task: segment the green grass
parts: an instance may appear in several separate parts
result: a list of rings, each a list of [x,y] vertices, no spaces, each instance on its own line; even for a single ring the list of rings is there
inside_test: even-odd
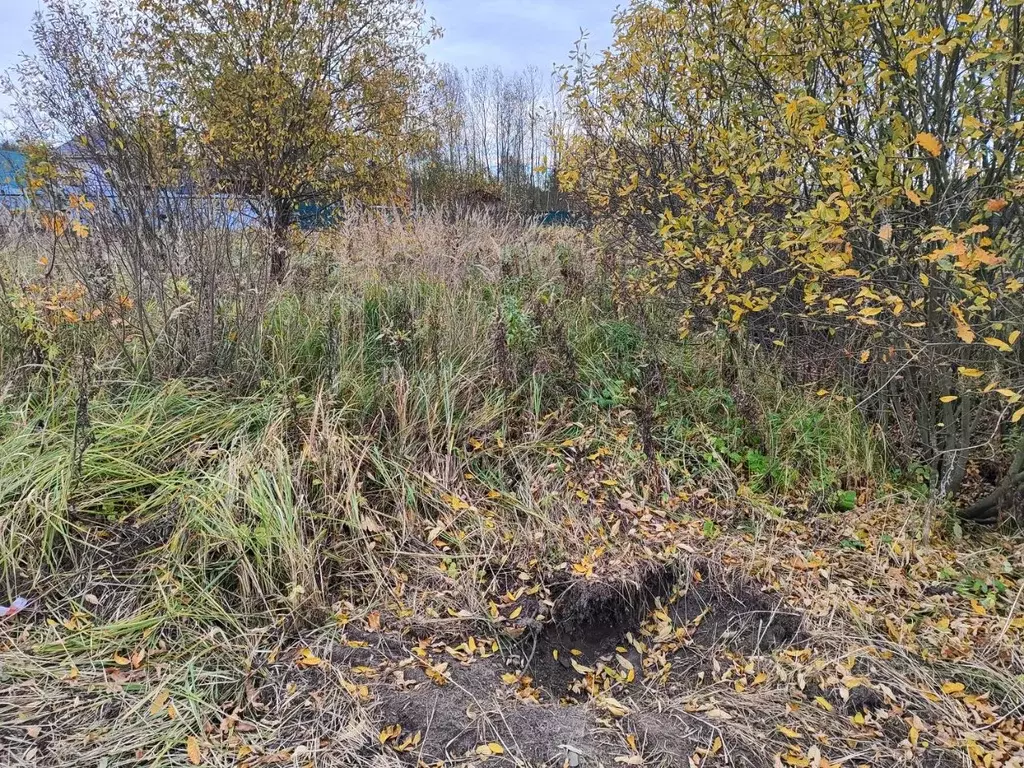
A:
[[[876,443],[841,398],[823,398],[785,385],[766,360],[753,361],[744,375],[743,404],[717,375],[714,344],[680,343],[665,332],[643,330],[608,300],[599,276],[592,276],[582,300],[556,278],[521,273],[512,279],[466,281],[455,290],[443,281],[418,278],[331,285],[304,297],[285,291],[269,308],[253,345],[239,353],[236,371],[220,379],[140,380],[112,344],[107,359],[93,362],[84,412],[78,360],[59,358],[33,374],[30,386],[9,389],[0,407],[0,572],[9,590],[69,565],[81,569],[106,546],[92,537],[99,528],[118,541],[125,533],[163,526],[164,548],[201,580],[229,589],[249,607],[287,596],[296,584],[315,595],[327,561],[332,572],[373,570],[355,552],[351,564],[325,540],[354,525],[367,508],[392,522],[410,508],[429,514],[422,478],[433,477],[441,488],[460,483],[472,464],[465,451],[470,441],[495,435],[510,443],[509,457],[483,470],[496,486],[524,473],[507,462],[543,461],[551,440],[584,426],[603,434],[626,431],[624,469],[639,479],[646,473],[640,422],[644,419],[659,462],[674,484],[700,483],[730,474],[760,492],[832,494],[883,470]]]
[[[541,244],[500,273],[476,268],[453,276],[413,270],[400,277],[342,275],[305,290],[285,288],[270,303],[256,332],[233,350],[231,368],[182,379],[148,375],[133,350],[102,326],[55,329],[42,337],[58,351],[39,355],[40,336],[9,326],[2,332],[5,389],[0,400],[0,590],[34,599],[39,612],[27,654],[22,643],[0,655],[0,686],[11,686],[0,716],[17,716],[23,698],[54,695],[44,680],[64,680],[73,667],[90,686],[80,713],[53,707],[47,716],[71,734],[115,698],[119,713],[77,763],[114,752],[125,765],[139,752],[157,765],[190,734],[229,711],[268,652],[299,630],[399,594],[425,616],[453,615],[477,599],[476,582],[493,567],[520,568],[535,558],[554,565],[582,555],[589,522],[578,503],[591,464],[642,500],[677,489],[711,485],[730,492],[745,484],[757,493],[825,498],[884,472],[877,443],[845,402],[786,386],[767,360],[752,360],[744,378],[744,403],[719,379],[715,340],[681,343],[669,330],[639,323],[637,307],[618,307],[582,244],[575,253]],[[163,674],[125,683],[114,694],[96,689],[108,668],[141,649],[165,666]],[[163,687],[173,689],[181,718],[156,720],[145,713]],[[443,556],[428,543],[430,534],[450,544]],[[578,269],[559,270],[575,257]]]

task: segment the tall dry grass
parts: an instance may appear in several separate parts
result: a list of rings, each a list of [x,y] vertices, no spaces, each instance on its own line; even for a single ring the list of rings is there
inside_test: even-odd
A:
[[[82,243],[70,241],[50,279],[40,279],[37,266],[6,267],[0,405],[0,593],[32,600],[27,621],[0,627],[0,723],[25,716],[51,733],[45,765],[183,763],[184,736],[229,717],[233,707],[262,686],[275,692],[260,738],[268,750],[313,743],[289,728],[297,721],[341,739],[321,765],[357,765],[369,759],[353,750],[368,726],[356,701],[330,699],[316,720],[289,708],[288,683],[267,672],[267,658],[309,630],[385,609],[400,623],[426,623],[438,631],[469,616],[488,622],[482,585],[523,568],[554,567],[583,558],[599,523],[585,514],[582,481],[570,467],[595,453],[622,490],[643,501],[695,482],[729,494],[747,486],[828,495],[879,472],[876,443],[841,401],[787,388],[764,369],[744,404],[717,378],[716,350],[679,342],[651,320],[658,308],[619,304],[584,232],[534,228],[475,217],[406,219],[365,214],[345,220],[335,230],[296,237],[292,272],[283,284],[243,287],[229,279],[201,303],[161,306],[169,295],[194,296],[189,284],[162,291],[109,263],[109,299],[103,299],[75,265]],[[6,765],[32,764],[29,742],[4,743]],[[148,715],[165,690],[172,693],[178,717]],[[260,314],[236,313],[240,291],[264,292],[246,302]],[[220,335],[190,332],[193,321]],[[192,305],[216,315],[197,320]],[[175,256],[194,263],[202,252]]]

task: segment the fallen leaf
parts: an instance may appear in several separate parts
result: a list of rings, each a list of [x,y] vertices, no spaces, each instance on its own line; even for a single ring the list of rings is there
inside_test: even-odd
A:
[[[152,703],[149,709],[149,714],[153,716],[158,715],[163,709],[169,698],[169,692],[165,689],[161,689],[157,694]]]
[[[192,765],[200,765],[202,762],[202,755],[198,741],[195,736],[191,735],[187,737],[186,747],[189,761]]]

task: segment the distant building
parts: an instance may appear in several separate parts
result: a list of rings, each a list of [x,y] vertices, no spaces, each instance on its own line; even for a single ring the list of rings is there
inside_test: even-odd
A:
[[[24,193],[23,186],[26,163],[26,156],[20,151],[4,149],[0,151],[0,197],[23,197]]]

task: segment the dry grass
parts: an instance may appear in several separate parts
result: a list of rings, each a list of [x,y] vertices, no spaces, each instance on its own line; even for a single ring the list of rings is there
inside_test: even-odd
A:
[[[409,222],[362,218],[306,240],[290,281],[273,296],[258,326],[216,375],[141,379],[130,349],[100,321],[88,330],[92,359],[83,378],[82,325],[51,328],[59,356],[23,367],[33,339],[7,329],[7,385],[0,409],[0,596],[26,595],[32,606],[0,624],[0,755],[13,766],[178,765],[207,765],[351,765],[566,760],[579,748],[587,764],[706,765],[955,765],[972,752],[1007,766],[1020,733],[1021,551],[1007,538],[917,542],[917,507],[886,490],[877,443],[843,401],[788,388],[768,372],[746,378],[748,403],[717,382],[714,354],[636,321],[638,307],[618,305],[588,243],[577,232],[518,228],[477,220]],[[565,630],[566,596],[582,590],[617,635],[586,628],[585,611]],[[629,683],[599,665],[628,631],[643,648],[621,654],[636,667]],[[585,674],[539,657],[559,646],[580,642]],[[829,513],[829,500],[840,488],[860,492],[858,513]],[[398,724],[403,732],[381,742],[381,731]],[[652,591],[651,573],[671,573]]]

